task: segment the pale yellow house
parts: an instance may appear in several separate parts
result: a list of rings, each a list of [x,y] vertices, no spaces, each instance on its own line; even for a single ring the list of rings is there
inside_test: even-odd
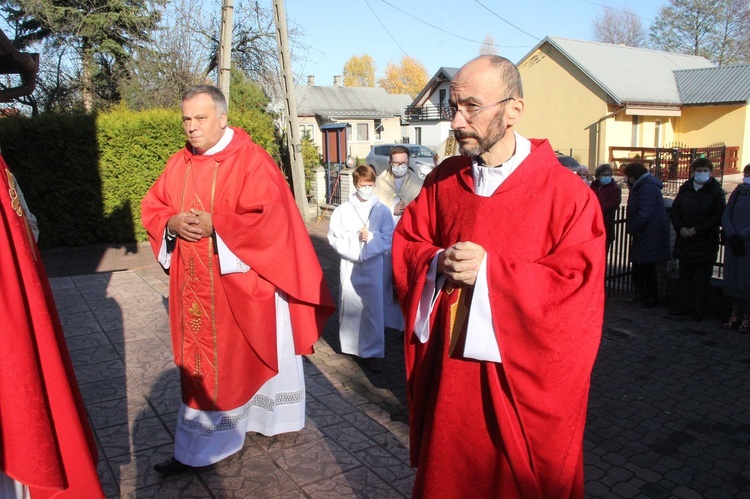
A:
[[[609,161],[610,147],[663,147],[677,143],[698,148],[720,143],[739,147],[739,165],[750,163],[750,65],[716,67],[702,57],[670,53],[609,44],[552,37],[547,37],[517,63],[523,83],[526,108],[524,116],[517,128],[523,136],[549,139],[553,148],[574,157],[590,167]]]
[[[388,143],[401,143],[408,135],[408,125],[404,119],[405,110],[412,100],[410,96],[405,94],[388,94],[383,88],[365,87],[345,87],[340,85],[340,80],[335,78],[333,86],[322,86],[314,85],[314,79],[308,78],[308,86],[297,86],[294,91],[301,137],[310,137],[320,150],[323,143],[320,126],[336,123],[345,124],[347,137],[347,154],[355,158],[365,158],[373,145]]]

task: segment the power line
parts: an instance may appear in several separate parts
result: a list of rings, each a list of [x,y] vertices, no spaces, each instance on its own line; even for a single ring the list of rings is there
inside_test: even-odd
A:
[[[653,20],[639,15],[632,11],[628,11],[621,9],[616,8],[589,0],[582,0],[588,3],[602,7],[611,10],[634,16],[649,22],[653,22]]]
[[[477,0],[475,0],[477,4],[483,7],[489,12],[507,24],[524,34],[536,40],[536,41],[540,41],[541,39],[532,35],[518,27],[513,24],[507,20],[503,18],[493,11]]]
[[[392,4],[386,0],[381,0],[386,4],[396,10],[411,18],[436,30],[457,38],[474,43],[482,45],[485,43],[483,41],[479,41],[467,38],[448,31],[427,22],[407,12]],[[494,46],[502,48],[521,48],[528,47],[525,45],[517,46],[505,45],[491,44]]]
[[[368,7],[381,25],[388,35],[398,47],[404,54],[404,55],[408,57],[408,55],[396,40],[391,34],[383,23],[372,8],[369,3],[368,0],[364,0]]]

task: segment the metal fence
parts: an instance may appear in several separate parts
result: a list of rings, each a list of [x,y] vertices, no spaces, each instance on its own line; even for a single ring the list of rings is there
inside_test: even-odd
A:
[[[331,163],[327,163],[325,168],[326,174],[326,198],[329,204],[336,206],[341,205],[341,195],[340,172],[346,165],[342,163]]]
[[[656,178],[660,179],[664,185],[663,194],[668,195],[676,194],[681,184],[690,177],[690,165],[697,157],[706,157],[711,160],[714,165],[713,176],[721,182],[724,174],[738,173],[739,147],[717,144],[699,148],[691,148],[683,144],[674,144],[659,148],[613,146],[609,148],[609,161],[615,171],[620,172],[625,165],[634,161],[642,162]]]
[[[614,226],[615,240],[608,249],[607,256],[607,267],[605,277],[606,296],[616,296],[633,291],[632,275],[632,266],[629,260],[631,237],[626,231],[626,207],[622,206],[616,211]],[[713,274],[714,279],[723,279],[724,246],[720,244],[717,259],[714,265]]]

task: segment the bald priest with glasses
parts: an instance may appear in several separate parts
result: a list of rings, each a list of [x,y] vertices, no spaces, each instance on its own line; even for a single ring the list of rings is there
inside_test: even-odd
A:
[[[428,176],[418,197],[406,207],[394,236],[393,255],[394,280],[405,318],[407,395],[410,411],[411,462],[417,469],[413,496],[435,498],[490,497],[558,498],[583,497],[583,437],[591,372],[600,341],[603,315],[606,234],[597,198],[586,185],[560,165],[548,141],[524,138],[515,131],[525,107],[519,71],[509,60],[496,56],[482,56],[463,65],[451,82],[452,125],[462,156],[448,158]]]

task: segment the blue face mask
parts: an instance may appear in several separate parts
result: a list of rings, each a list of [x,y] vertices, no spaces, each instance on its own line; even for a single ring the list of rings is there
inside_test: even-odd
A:
[[[607,185],[612,181],[612,177],[610,176],[600,176],[599,181],[601,185]]]
[[[709,180],[710,176],[710,172],[695,172],[694,177],[696,183],[700,184],[704,184]]]

